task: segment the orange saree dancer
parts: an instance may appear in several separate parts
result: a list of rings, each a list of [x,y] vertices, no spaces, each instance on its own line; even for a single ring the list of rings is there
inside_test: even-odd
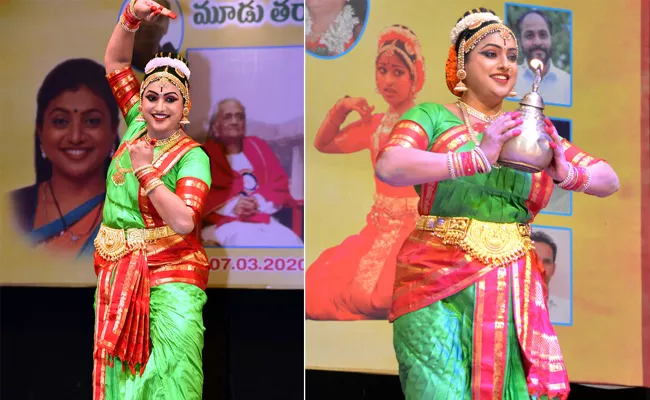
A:
[[[306,308],[307,318],[321,320],[345,320],[386,319],[390,308],[396,256],[400,247],[410,232],[417,218],[417,196],[413,188],[394,188],[380,181],[375,177],[376,192],[374,196],[374,202],[366,218],[366,226],[357,234],[348,237],[340,245],[324,250],[318,258],[306,270]],[[400,116],[393,113],[373,115],[371,124],[365,124],[360,121],[347,126],[340,135],[347,140],[336,142],[342,150],[366,147],[370,149],[373,166],[380,146],[384,145],[393,126]]]

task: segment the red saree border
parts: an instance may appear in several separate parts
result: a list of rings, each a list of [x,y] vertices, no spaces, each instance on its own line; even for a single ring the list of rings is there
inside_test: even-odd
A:
[[[641,263],[642,285],[642,327],[642,350],[643,386],[650,387],[650,302],[647,301],[647,297],[650,292],[650,0],[642,0],[641,7],[641,112],[640,139],[641,181]]]
[[[474,312],[474,345],[472,368],[472,398],[479,399],[497,399],[502,397],[507,359],[508,334],[509,296],[510,290],[508,268],[503,266],[495,269],[486,274],[476,285],[476,300]],[[497,291],[485,289],[496,287]],[[504,308],[499,306],[505,304]]]

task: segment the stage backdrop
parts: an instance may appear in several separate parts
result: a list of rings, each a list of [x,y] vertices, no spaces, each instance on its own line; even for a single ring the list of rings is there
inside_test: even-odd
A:
[[[246,2],[207,0],[163,0],[179,17],[175,20],[160,19],[155,26],[142,26],[137,35],[133,65],[139,80],[145,64],[156,51],[177,51],[188,58],[192,72],[190,84],[193,107],[189,116],[188,134],[203,143],[214,128],[214,118],[219,100],[235,98],[244,106],[246,115],[246,136],[255,136],[268,146],[264,156],[250,162],[266,165],[273,163],[289,177],[282,190],[290,195],[273,216],[274,231],[281,232],[277,240],[255,241],[255,234],[242,234],[225,244],[213,241],[206,242],[206,249],[211,261],[210,287],[220,287],[303,289],[303,125],[304,99],[303,3],[296,0],[283,1],[257,0]],[[91,258],[86,256],[77,257],[78,251],[32,245],[24,229],[17,226],[16,204],[11,199],[13,191],[34,184],[36,176],[35,159],[42,157],[34,142],[37,93],[46,75],[61,62],[74,58],[89,58],[103,65],[105,47],[121,12],[128,2],[123,0],[79,1],[66,0],[53,2],[1,2],[0,9],[1,30],[8,43],[4,53],[5,88],[9,94],[3,98],[0,109],[4,130],[0,161],[1,216],[0,241],[2,258],[0,285],[92,286],[96,283]],[[89,244],[86,228],[73,226],[64,235],[78,235]],[[74,207],[61,204],[69,226],[74,216],[66,211]],[[47,185],[41,185],[40,197],[49,195]],[[119,136],[123,134],[125,127],[120,115]],[[57,220],[56,211],[49,219]],[[232,239],[238,232],[229,232]],[[258,175],[268,172],[255,170]],[[26,216],[34,215],[33,208]]]
[[[551,26],[551,48],[545,51],[552,58],[556,85],[546,84],[544,95],[549,99],[545,114],[553,119],[562,135],[590,153],[607,160],[617,170],[621,183],[621,191],[606,199],[557,191],[548,210],[536,218],[533,229],[547,234],[557,245],[556,272],[551,282],[552,318],[563,350],[570,379],[576,382],[650,386],[647,327],[648,305],[647,267],[642,271],[642,223],[648,226],[647,215],[648,176],[648,120],[641,110],[647,110],[647,88],[642,95],[642,83],[647,86],[647,50],[642,68],[642,37],[648,38],[647,1],[642,10],[642,0],[571,3],[550,0],[515,3],[487,0],[479,5],[495,10],[509,25],[533,6],[546,13]],[[397,249],[405,237],[394,227],[412,215],[403,216],[414,193],[394,192],[392,197],[374,178],[369,150],[346,154],[328,154],[314,148],[317,131],[326,128],[328,111],[345,96],[365,98],[375,113],[386,113],[391,93],[378,86],[386,68],[375,65],[378,38],[383,28],[396,24],[410,28],[420,40],[427,79],[414,102],[455,102],[444,81],[444,67],[449,49],[449,31],[466,10],[477,6],[477,2],[461,1],[432,4],[425,0],[395,2],[371,1],[361,37],[344,53],[335,55],[311,54],[306,55],[306,181],[307,220],[306,284],[307,298],[306,368],[396,374],[397,366],[392,345],[392,327],[386,320],[390,291],[382,278],[382,269],[393,268],[388,260],[375,258],[374,242]],[[360,120],[355,110],[349,114],[345,124]],[[514,100],[505,103],[506,111],[519,106]],[[526,60],[520,37],[520,64]],[[530,87],[519,90],[519,97],[530,91]],[[357,125],[354,134],[365,134]],[[374,286],[365,285],[370,278]]]

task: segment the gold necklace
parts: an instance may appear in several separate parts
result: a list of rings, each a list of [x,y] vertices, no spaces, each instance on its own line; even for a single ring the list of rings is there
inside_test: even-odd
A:
[[[465,104],[459,101],[458,105],[461,110],[463,116],[464,122],[468,130],[468,135],[469,133],[470,139],[476,144],[474,145],[479,146],[480,144],[477,138],[477,134],[473,128],[470,121],[469,117],[468,112],[461,104]]]
[[[466,112],[480,120],[487,123],[493,122],[497,118],[504,112],[501,110],[493,116],[489,116],[473,108],[465,103],[459,99],[457,102],[458,107],[465,110]]]
[[[156,139],[156,142],[155,147],[158,147],[165,146],[170,143],[176,141],[181,135],[181,131],[179,130],[167,138],[163,139]],[[144,137],[144,138],[147,142],[151,142],[152,139],[148,132],[147,132]]]
[[[121,151],[115,155],[116,160],[115,166],[116,170],[111,177],[112,181],[117,186],[122,186],[125,182],[125,174],[133,172],[133,168],[123,168],[120,164],[120,159],[123,153],[126,149],[125,145]],[[162,147],[154,157],[152,164],[154,163],[181,139],[181,131],[179,130],[168,138],[157,141],[155,147]],[[151,139],[148,132],[142,137],[145,140],[150,141]]]

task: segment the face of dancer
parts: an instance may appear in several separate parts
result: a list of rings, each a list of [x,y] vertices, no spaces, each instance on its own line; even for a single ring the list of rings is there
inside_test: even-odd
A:
[[[245,136],[246,128],[245,112],[242,106],[238,103],[234,101],[228,101],[220,105],[218,112],[218,117],[212,132],[213,135],[222,139],[240,139]]]
[[[541,242],[535,242],[534,246],[538,255],[542,262],[546,272],[546,279],[548,284],[552,278],[555,272],[556,266],[553,260],[553,252],[551,247],[547,243]]]
[[[164,85],[160,85],[159,81],[154,81],[148,85],[144,92],[142,102],[142,113],[147,125],[149,132],[159,138],[165,138],[172,134],[179,129],[179,123],[182,117],[182,113],[184,106],[184,100],[179,89],[175,85],[168,83]]]
[[[550,30],[544,18],[538,14],[533,13],[528,15],[522,20],[520,25],[522,50],[529,61],[533,59],[539,59],[546,65],[552,54],[552,42]]]
[[[376,64],[376,85],[380,93],[387,103],[393,106],[403,103],[412,97],[411,90],[413,82],[408,69],[406,65],[400,57],[395,53],[389,55],[385,52],[378,57]]]
[[[473,91],[477,98],[497,98],[504,99],[512,90],[515,86],[518,68],[517,63],[517,47],[514,38],[510,37],[505,41],[499,32],[495,32],[488,35],[475,46],[465,57],[465,67],[467,74],[465,82],[468,90]]]
[[[59,173],[72,179],[84,179],[96,173],[103,173],[104,163],[113,146],[117,133],[117,128],[111,126],[111,119],[108,107],[104,100],[85,86],[81,86],[80,89],[64,91],[50,102],[44,112],[43,125],[38,127],[37,131],[43,151],[52,164],[53,174]]]

